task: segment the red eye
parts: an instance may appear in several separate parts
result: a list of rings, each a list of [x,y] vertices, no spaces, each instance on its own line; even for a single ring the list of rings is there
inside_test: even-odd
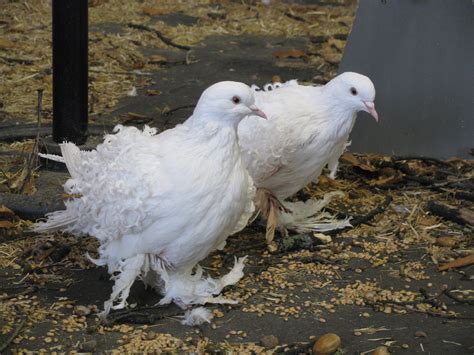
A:
[[[232,102],[235,104],[239,104],[241,101],[240,97],[236,96],[235,95],[232,99]]]
[[[357,94],[357,90],[353,87],[351,87],[350,91],[353,96],[356,96]]]

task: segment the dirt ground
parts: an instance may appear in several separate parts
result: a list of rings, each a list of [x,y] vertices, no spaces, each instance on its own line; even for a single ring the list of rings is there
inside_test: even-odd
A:
[[[354,228],[325,234],[277,236],[279,249],[274,255],[266,251],[264,228],[257,222],[229,239],[225,249],[207,258],[202,265],[213,277],[231,268],[234,256],[249,255],[244,278],[235,286],[226,290],[224,295],[241,301],[235,306],[212,306],[213,322],[195,328],[181,325],[183,311],[174,306],[157,307],[160,296],[137,280],[131,292],[128,309],[111,313],[107,323],[101,323],[97,317],[113,286],[105,269],[92,265],[84,254],[95,255],[97,244],[93,238],[78,239],[68,235],[36,235],[28,232],[29,221],[61,206],[64,197],[60,187],[67,177],[63,171],[38,169],[32,153],[36,151],[35,138],[39,132],[39,143],[51,132],[51,108],[50,1],[6,2],[0,12],[0,72],[5,79],[0,85],[0,259],[0,353],[55,352],[129,353],[134,352],[310,352],[314,342],[326,333],[335,333],[341,338],[336,354],[372,354],[385,354],[384,350],[394,354],[472,354],[474,350],[473,330],[474,318],[473,213],[474,162],[456,159],[445,161],[430,158],[345,154],[337,180],[322,177],[299,193],[295,199],[321,198],[329,191],[342,191],[344,196],[333,199],[328,208],[331,213],[351,217]],[[278,78],[285,80],[296,78],[309,83],[323,83],[335,75],[356,10],[355,1],[317,1],[294,4],[276,1],[267,6],[255,1],[198,1],[194,2],[94,0],[90,2],[90,133],[97,140],[116,123],[155,126],[163,130],[187,119],[201,91],[218,80],[237,80],[261,85]],[[45,89],[40,131],[35,123],[36,89]],[[161,41],[155,31],[171,40],[171,44]]]

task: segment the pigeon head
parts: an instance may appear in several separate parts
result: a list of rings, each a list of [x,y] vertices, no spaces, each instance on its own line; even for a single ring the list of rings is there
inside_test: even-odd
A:
[[[251,115],[255,115],[266,119],[266,115],[256,107],[254,94],[250,87],[240,82],[224,81],[215,84],[206,89],[201,96],[197,104],[193,114],[194,118],[198,117],[208,121],[211,120],[228,124],[232,124],[236,127],[241,120],[247,116]]]
[[[375,100],[375,87],[371,80],[366,76],[352,72],[345,72],[334,78],[326,85],[333,95],[345,109],[355,112],[361,111],[365,111],[372,115],[377,122],[378,120],[378,115],[375,109],[374,98]]]

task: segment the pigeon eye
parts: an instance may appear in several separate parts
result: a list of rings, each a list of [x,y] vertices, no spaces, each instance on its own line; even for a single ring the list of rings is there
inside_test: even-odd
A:
[[[232,102],[235,104],[238,104],[242,101],[241,100],[239,96],[235,96],[232,98]]]
[[[353,96],[356,96],[357,94],[357,90],[353,87],[351,87],[350,91]]]

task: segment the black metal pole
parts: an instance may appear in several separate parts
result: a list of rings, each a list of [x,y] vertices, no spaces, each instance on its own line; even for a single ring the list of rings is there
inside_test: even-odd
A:
[[[53,140],[57,143],[68,141],[78,144],[84,144],[87,138],[88,112],[88,0],[53,0],[52,12],[53,16]]]

